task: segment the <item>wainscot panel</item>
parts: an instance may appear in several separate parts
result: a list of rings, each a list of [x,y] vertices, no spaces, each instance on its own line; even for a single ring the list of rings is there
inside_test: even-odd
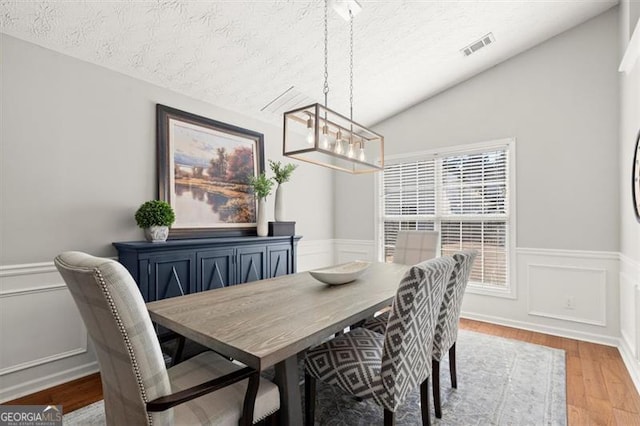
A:
[[[606,269],[529,263],[527,271],[527,283],[529,290],[529,314],[570,321],[602,326],[606,326],[606,295],[607,273]]]
[[[375,246],[374,241],[362,240],[350,240],[342,239],[340,240],[335,240],[335,263],[339,264],[359,260],[367,260],[371,261],[376,260],[375,255]]]
[[[620,253],[620,315],[621,337],[620,351],[623,359],[639,392],[640,392],[640,263]]]
[[[33,264],[0,266],[0,343],[0,403],[39,391],[98,371],[96,359],[84,325],[64,282],[52,262]],[[334,240],[307,241],[302,239],[298,246],[298,272],[334,264]]]
[[[300,272],[316,269],[332,265],[334,262],[334,244],[333,240],[314,240],[308,241],[303,238],[298,244],[297,261],[297,271]]]
[[[52,262],[35,264],[1,266],[0,271],[0,361],[0,402],[9,400],[95,372],[97,367],[86,330],[71,296],[64,282]]]

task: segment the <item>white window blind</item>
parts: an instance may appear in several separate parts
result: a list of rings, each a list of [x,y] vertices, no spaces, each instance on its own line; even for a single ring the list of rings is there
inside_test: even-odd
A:
[[[382,208],[381,233],[383,237],[383,256],[386,261],[391,261],[398,230],[440,230],[441,254],[448,255],[463,249],[476,249],[479,253],[472,271],[470,281],[477,285],[500,289],[508,288],[509,232],[510,225],[509,210],[509,146],[466,153],[434,153],[429,157],[413,161],[409,160],[385,166],[382,176]]]

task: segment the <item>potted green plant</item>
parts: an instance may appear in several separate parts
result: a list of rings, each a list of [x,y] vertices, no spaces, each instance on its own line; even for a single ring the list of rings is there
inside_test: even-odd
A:
[[[273,181],[269,178],[267,178],[264,172],[256,177],[252,175],[249,180],[249,184],[252,188],[254,193],[258,200],[257,221],[257,236],[268,236],[268,228],[266,212],[266,198],[271,192],[273,185]]]
[[[293,172],[297,167],[297,165],[289,164],[282,165],[279,161],[275,162],[276,161],[269,160],[270,167],[274,174],[274,179],[278,184],[275,194],[275,221],[285,221],[285,214],[284,191],[283,184],[289,181]]]
[[[166,241],[169,231],[169,227],[175,222],[175,214],[173,209],[170,204],[165,201],[157,200],[151,200],[142,204],[135,213],[135,219],[139,227],[144,229],[146,239],[151,242],[162,242]]]

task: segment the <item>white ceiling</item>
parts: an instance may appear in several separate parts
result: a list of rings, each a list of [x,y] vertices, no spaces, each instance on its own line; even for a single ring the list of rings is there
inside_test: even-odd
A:
[[[261,108],[291,86],[314,100],[322,101],[323,72],[323,2],[283,0],[239,1],[196,1],[174,0],[146,1],[4,1],[0,2],[0,30],[4,33],[232,110],[279,124],[282,116],[272,112],[260,112]],[[388,117],[586,20],[616,5],[618,0],[437,1],[360,1],[364,8],[355,20],[354,119],[367,125]],[[348,24],[330,8],[329,13],[329,108],[348,115]],[[495,42],[470,57],[464,57],[459,50],[490,32],[494,34]]]

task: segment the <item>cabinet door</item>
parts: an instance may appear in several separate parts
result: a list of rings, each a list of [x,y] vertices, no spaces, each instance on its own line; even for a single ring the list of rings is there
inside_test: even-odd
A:
[[[198,270],[197,274],[198,278],[197,291],[204,291],[228,286],[235,283],[235,275],[234,271],[235,261],[235,257],[234,248],[223,249],[200,251],[197,254],[197,258]]]
[[[291,245],[272,245],[267,247],[268,269],[268,278],[271,278],[292,273],[291,252]]]
[[[237,270],[236,283],[240,284],[263,279],[266,277],[266,254],[267,250],[265,245],[258,245],[254,246],[248,246],[237,248]]]
[[[174,252],[150,257],[148,266],[149,278],[149,296],[150,300],[159,300],[191,293],[195,291],[195,256],[193,252]]]

